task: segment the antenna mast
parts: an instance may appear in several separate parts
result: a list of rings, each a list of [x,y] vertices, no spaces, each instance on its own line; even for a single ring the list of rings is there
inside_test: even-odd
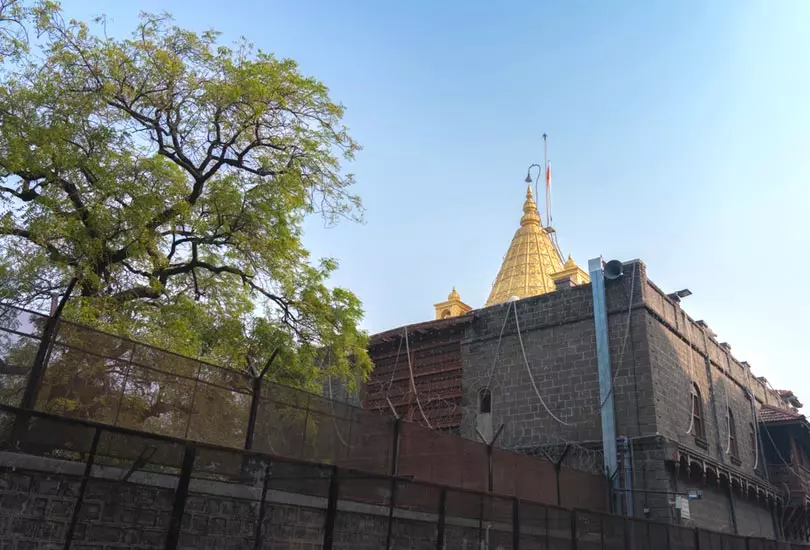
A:
[[[546,216],[547,226],[552,227],[552,222],[550,214],[550,186],[549,169],[547,149],[547,135],[545,132],[542,137],[544,141],[544,164],[546,185],[545,188],[545,196]]]

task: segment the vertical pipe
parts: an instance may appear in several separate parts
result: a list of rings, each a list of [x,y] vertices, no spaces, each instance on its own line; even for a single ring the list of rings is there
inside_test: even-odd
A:
[[[261,498],[256,529],[254,546],[254,550],[260,550],[262,546],[262,531],[264,518],[266,514],[266,497],[269,485],[269,481],[271,473],[270,463],[264,468],[264,477],[262,487]]]
[[[444,550],[444,544],[446,512],[447,490],[446,488],[442,488],[440,493],[439,510],[439,514],[437,530],[437,542],[436,546],[437,550]]]
[[[88,482],[90,478],[97,450],[101,432],[101,429],[97,427],[94,432],[92,443],[86,463],[77,498],[73,511],[70,524],[67,531],[64,548],[66,550],[70,549],[75,530],[79,517]]]
[[[513,498],[512,523],[512,550],[519,550],[520,544],[520,503],[518,498]]]
[[[337,506],[339,494],[339,489],[338,468],[334,467],[331,474],[330,480],[323,540],[323,550],[332,550],[334,543],[334,529],[337,512]]]
[[[550,548],[549,543],[550,543],[549,522],[549,518],[548,507],[544,507],[544,514],[545,536],[545,548],[548,549]]]
[[[628,436],[624,436],[625,448],[625,466],[626,510],[626,515],[634,518],[634,500],[633,485],[632,481],[634,464],[633,465],[632,442]]]
[[[618,474],[615,415],[613,393],[606,305],[605,281],[601,257],[589,260],[589,269],[592,288],[594,319],[596,338],[596,349],[601,408],[600,412],[602,428],[604,471],[610,485],[612,512],[617,513],[620,507],[620,497],[618,489]]]
[[[188,495],[190,482],[196,455],[196,447],[190,444],[186,444],[184,453],[181,472],[176,491],[169,528],[164,547],[165,550],[175,550],[178,544],[182,521]]]

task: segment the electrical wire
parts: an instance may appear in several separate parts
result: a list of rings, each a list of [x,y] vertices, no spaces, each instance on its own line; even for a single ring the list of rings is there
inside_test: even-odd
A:
[[[334,405],[332,387],[332,379],[331,375],[327,377],[328,382],[328,386],[330,406],[331,414],[334,427],[337,435],[341,443],[346,447],[350,449],[354,447],[345,441],[342,436],[339,428],[337,424],[334,409]],[[303,428],[306,429],[306,426]]]
[[[491,383],[498,357],[504,332],[509,318],[509,314],[514,302],[507,302],[507,307],[499,334],[498,339],[492,361],[492,364],[489,370],[487,382],[485,389],[489,390]]]
[[[406,353],[408,358],[408,363],[412,387],[417,404],[421,414],[428,428],[433,429],[433,428],[426,415],[422,407],[418,392],[416,387],[409,345],[409,341],[407,331],[407,325],[404,330],[405,336]]]
[[[517,308],[515,304],[514,313],[516,324],[516,329],[525,366],[535,393],[546,411],[554,420],[563,425],[567,426],[571,426],[571,424],[562,420],[558,417],[550,410],[538,389],[527,358],[519,324],[519,318],[517,314]]]
[[[386,400],[388,398],[393,384],[393,381],[401,351],[402,348],[403,338],[401,335],[399,339],[399,344],[395,358],[395,359],[385,396]],[[404,329],[407,335],[407,325]]]
[[[689,380],[689,392],[691,397],[690,402],[690,423],[686,432],[687,436],[691,433],[694,427],[695,411],[695,401],[696,397],[693,391],[692,385],[694,384],[693,354],[691,329],[692,325],[691,319],[687,318],[687,332],[688,348],[689,358],[688,356],[690,382]]]

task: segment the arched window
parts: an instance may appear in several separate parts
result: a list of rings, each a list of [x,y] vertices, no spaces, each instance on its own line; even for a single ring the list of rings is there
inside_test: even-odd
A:
[[[703,410],[703,404],[701,394],[699,388],[696,383],[693,383],[691,392],[692,410],[692,418],[693,432],[694,436],[701,439],[705,439],[705,428]]]
[[[738,440],[737,436],[735,419],[730,406],[727,410],[728,445],[729,452],[730,456],[735,458],[739,457]]]
[[[449,309],[446,309],[442,311],[441,315],[441,319],[445,319],[451,317],[451,313]]]
[[[491,393],[489,389],[482,389],[479,393],[479,413],[483,414],[487,414],[491,413],[492,407],[491,397]]]

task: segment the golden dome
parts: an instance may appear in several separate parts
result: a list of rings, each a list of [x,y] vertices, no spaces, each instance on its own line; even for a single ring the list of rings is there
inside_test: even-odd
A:
[[[548,233],[541,225],[541,221],[530,186],[526,194],[520,225],[511,242],[486,303],[489,306],[505,302],[511,297],[524,298],[555,291],[556,287],[551,275],[563,270],[562,260]]]

